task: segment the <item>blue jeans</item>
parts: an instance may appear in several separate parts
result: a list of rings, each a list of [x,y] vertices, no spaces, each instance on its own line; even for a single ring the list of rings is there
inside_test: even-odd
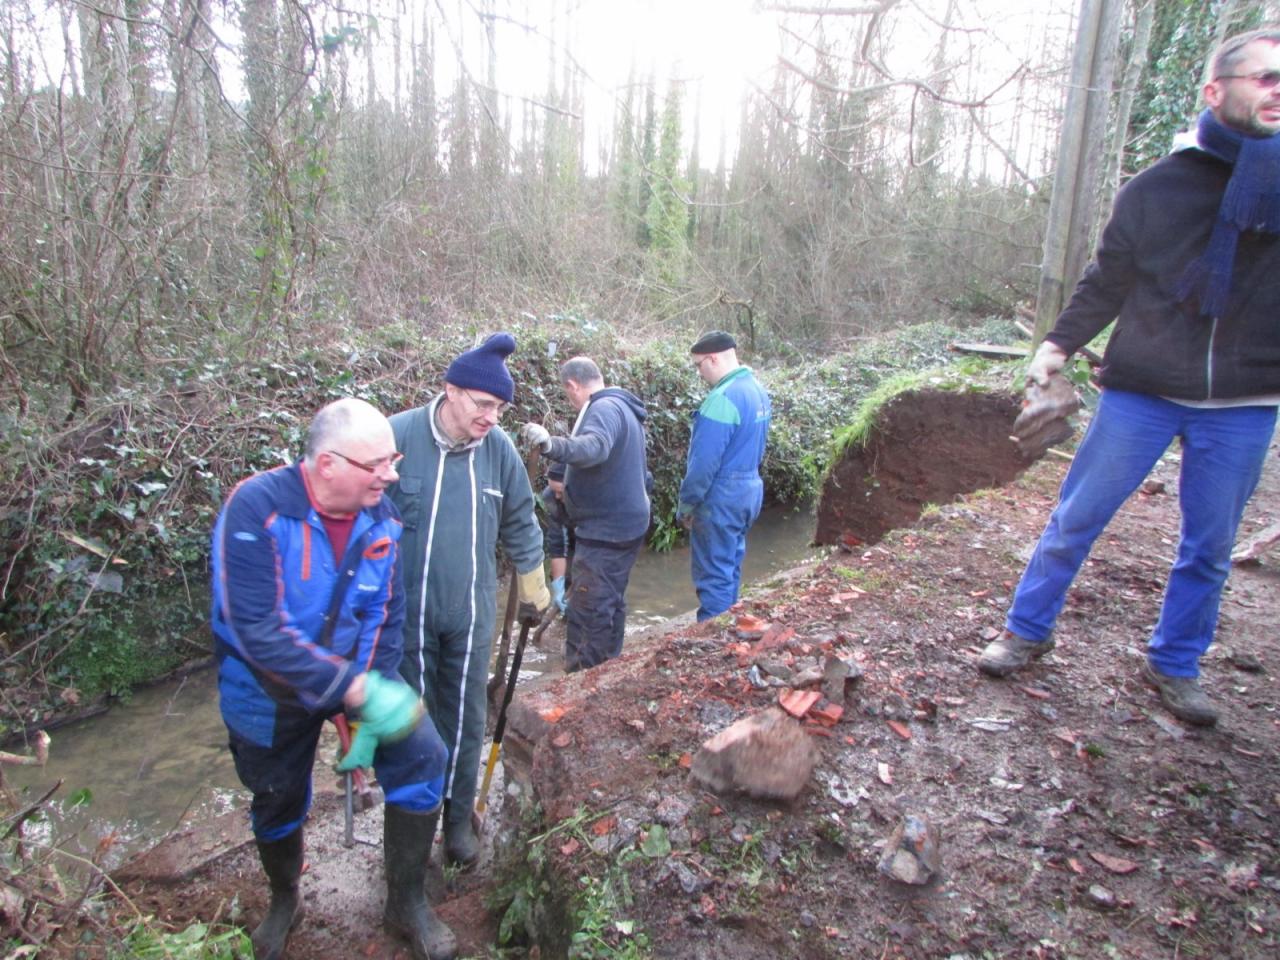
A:
[[[763,484],[758,474],[731,474],[716,479],[709,498],[695,509],[690,537],[692,578],[700,603],[695,617],[700,622],[710,619],[729,609],[737,600],[741,582],[741,566],[745,554],[747,532],[760,513],[763,497]]]
[[[1198,660],[1213,640],[1221,593],[1230,569],[1230,554],[1245,504],[1255,489],[1276,424],[1276,408],[1261,406],[1208,409],[1193,408],[1148,395],[1106,390],[1059,493],[1060,498],[1018,586],[1005,625],[1018,637],[1037,642],[1048,638],[1074,578],[1096,538],[1176,437],[1181,441],[1182,457],[1179,487],[1183,529],[1165,592],[1161,613],[1148,647],[1149,663],[1162,674],[1179,677],[1198,677]]]

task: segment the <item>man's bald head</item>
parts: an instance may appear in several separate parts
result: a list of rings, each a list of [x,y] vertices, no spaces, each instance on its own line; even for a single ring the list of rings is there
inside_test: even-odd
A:
[[[307,436],[305,454],[308,464],[314,465],[319,454],[326,451],[342,448],[350,442],[359,442],[391,430],[385,416],[376,408],[367,402],[357,398],[342,398],[327,405],[316,414],[310,425]]]

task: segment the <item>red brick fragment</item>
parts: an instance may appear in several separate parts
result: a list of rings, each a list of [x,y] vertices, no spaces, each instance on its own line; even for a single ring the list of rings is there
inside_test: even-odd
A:
[[[910,729],[901,722],[894,720],[889,720],[887,723],[890,729],[898,736],[904,740],[910,740],[912,736]]]
[[[609,815],[598,820],[590,826],[591,832],[596,836],[603,836],[609,833],[616,827],[617,819],[615,816]]]
[[[752,650],[753,655],[757,655],[761,652],[781,646],[785,644],[795,637],[795,630],[789,627],[782,628],[775,625],[769,628],[760,639],[753,645]]]
[[[779,698],[779,704],[783,710],[798,719],[803,717],[821,698],[821,693],[817,691],[786,690]]]
[[[844,711],[842,706],[832,703],[827,703],[821,706],[815,706],[809,710],[809,717],[826,726],[833,726],[840,721]]]

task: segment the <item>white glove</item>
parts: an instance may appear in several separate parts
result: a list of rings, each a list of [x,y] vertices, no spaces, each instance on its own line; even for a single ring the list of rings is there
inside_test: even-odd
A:
[[[549,451],[551,446],[551,438],[547,429],[538,423],[528,422],[521,427],[519,435],[522,442],[530,446],[535,446],[541,449],[544,453]]]
[[[1043,340],[1037,349],[1027,369],[1027,380],[1036,384],[1043,388],[1048,388],[1051,375],[1062,371],[1068,358],[1067,354],[1059,347],[1051,341]]]

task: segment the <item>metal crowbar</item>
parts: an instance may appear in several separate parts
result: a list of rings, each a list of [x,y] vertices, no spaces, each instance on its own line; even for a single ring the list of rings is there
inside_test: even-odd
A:
[[[372,792],[366,781],[363,769],[344,772],[344,846],[349,848],[355,845],[354,830],[355,794],[359,794],[361,811],[368,809],[376,803],[372,797]],[[352,732],[345,714],[339,713],[330,718],[336,729],[344,756],[351,749]]]
[[[512,656],[511,668],[507,680],[488,758],[482,783],[478,793],[475,814],[477,832],[482,824],[486,810],[488,793],[504,735],[508,709],[512,700],[525,648],[531,629],[530,624],[526,623],[521,626],[521,631]],[[542,635],[556,618],[558,612],[553,604],[548,616],[538,627],[534,636],[535,643],[540,641]]]

